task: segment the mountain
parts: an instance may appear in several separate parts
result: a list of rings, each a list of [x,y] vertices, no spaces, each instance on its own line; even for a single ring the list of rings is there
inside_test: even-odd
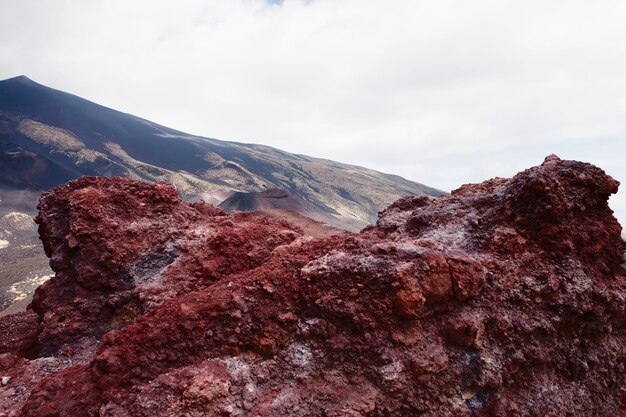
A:
[[[289,153],[267,146],[229,142],[186,134],[131,115],[112,110],[76,96],[41,85],[24,76],[0,81],[0,186],[43,190],[83,175],[102,176],[119,176],[150,181],[165,181],[175,185],[182,198],[188,200],[201,199],[217,205],[232,192],[253,192],[273,188],[282,189],[327,215],[333,224],[355,230],[375,221],[377,212],[404,195],[441,195],[441,191],[395,176],[360,167]]]
[[[269,189],[261,191],[241,192],[235,192],[217,206],[228,212],[236,210],[239,211],[264,211],[274,209],[286,210],[300,214],[316,220],[332,223],[332,219],[324,213],[311,204],[301,199],[295,197],[286,191],[281,189]]]
[[[202,199],[216,205],[231,196],[256,195],[255,200],[264,200],[263,208],[257,204],[254,209],[275,217],[279,215],[307,223],[287,209],[343,229],[356,230],[376,220],[376,213],[398,198],[407,195],[439,195],[440,191],[398,177],[363,168],[286,152],[266,146],[229,142],[186,134],[137,117],[107,108],[76,96],[41,85],[23,76],[0,81],[0,310],[25,307],[36,286],[52,275],[46,257],[38,241],[35,224],[29,219],[36,214],[35,206],[41,191],[81,176],[119,176],[154,182],[162,181],[174,184],[181,198],[188,200]],[[263,192],[269,188],[275,193],[289,195],[287,199],[270,198]],[[245,205],[225,203],[232,209],[246,210]],[[309,226],[310,230],[318,230],[321,226]]]
[[[217,206],[227,212],[238,211],[250,211],[259,212],[269,217],[285,219],[297,225],[307,232],[311,231],[316,235],[336,234],[341,230],[327,225],[333,223],[334,219],[307,202],[297,198],[284,190],[280,189],[268,189],[263,191],[241,192],[235,192],[224,201]]]

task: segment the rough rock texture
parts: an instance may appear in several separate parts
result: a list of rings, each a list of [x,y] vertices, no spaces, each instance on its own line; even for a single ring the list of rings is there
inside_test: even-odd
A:
[[[293,225],[256,214],[224,214],[210,205],[180,203],[173,188],[125,180],[84,178],[56,188],[42,197],[39,216],[40,232],[57,276],[38,290],[31,308],[37,315],[36,337],[22,337],[19,346],[0,355],[0,372],[12,378],[0,393],[1,411],[10,416],[600,416],[625,416],[626,287],[619,225],[607,205],[608,196],[617,191],[618,183],[595,166],[550,157],[540,166],[525,171],[510,179],[493,179],[477,185],[467,185],[442,198],[406,197],[381,212],[378,222],[359,233],[312,238]],[[22,328],[32,329],[33,313],[0,321],[3,330],[23,320]]]

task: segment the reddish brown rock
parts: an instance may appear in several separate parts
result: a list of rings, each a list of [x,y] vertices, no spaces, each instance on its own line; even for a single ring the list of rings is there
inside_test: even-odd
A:
[[[40,329],[40,321],[38,316],[31,311],[19,313],[0,319],[0,349],[0,354],[11,353],[24,357],[33,357],[37,356],[39,348],[38,341],[38,337]]]
[[[360,233],[312,238],[293,225],[259,215],[223,213],[203,204],[188,205],[178,200],[172,187],[122,180],[84,178],[55,189],[41,198],[40,231],[58,276],[39,290],[32,305],[40,320],[37,327],[38,358],[13,351],[14,366],[0,356],[3,372],[16,374],[13,390],[21,395],[0,395],[4,413],[25,416],[524,416],[610,416],[624,414],[624,366],[626,359],[626,293],[619,226],[606,203],[610,194],[616,192],[618,183],[594,166],[549,156],[541,166],[526,170],[510,180],[497,179],[462,187],[448,196],[436,198],[406,197],[380,213],[379,222]],[[39,362],[46,356],[54,364],[44,370]]]

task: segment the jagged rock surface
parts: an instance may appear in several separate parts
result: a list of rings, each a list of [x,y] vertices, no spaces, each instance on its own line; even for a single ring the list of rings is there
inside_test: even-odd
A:
[[[625,415],[626,286],[622,258],[621,228],[607,205],[609,195],[616,192],[619,184],[593,165],[550,157],[541,165],[510,178],[463,186],[447,197],[404,197],[382,212],[377,223],[360,232],[317,238],[307,237],[294,225],[247,212],[227,215],[206,203],[191,205],[179,201],[172,187],[119,179],[82,178],[43,195],[38,219],[42,239],[57,276],[36,292],[31,313],[0,319],[1,329],[19,325],[25,332],[13,346],[4,331],[1,342],[0,371],[12,378],[0,394],[4,414],[27,416],[590,416]]]

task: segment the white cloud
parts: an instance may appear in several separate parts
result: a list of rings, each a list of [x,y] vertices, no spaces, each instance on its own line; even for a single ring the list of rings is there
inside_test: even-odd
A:
[[[496,176],[508,176],[540,161],[549,153],[595,162],[619,180],[626,181],[626,42],[626,3],[619,1],[468,1],[285,0],[281,6],[260,0],[106,1],[65,0],[53,2],[42,0],[19,1],[0,0],[0,75],[3,79],[23,73],[38,81],[181,130],[222,139],[262,143],[288,150],[373,167],[446,189]],[[622,221],[626,223],[626,198],[619,196],[611,200]]]

